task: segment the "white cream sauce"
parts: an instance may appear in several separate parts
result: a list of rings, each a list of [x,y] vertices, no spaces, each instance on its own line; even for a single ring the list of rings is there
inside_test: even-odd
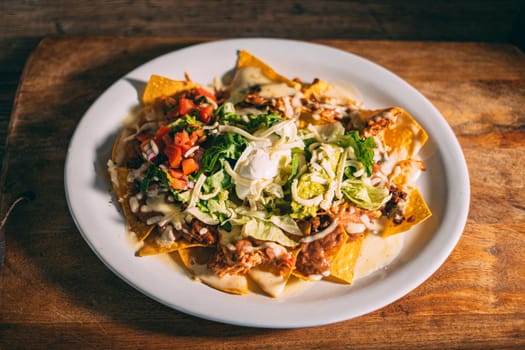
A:
[[[362,278],[376,271],[385,267],[393,261],[400,254],[404,241],[404,234],[398,234],[383,238],[379,235],[369,234],[365,236],[359,256],[354,269],[354,279]]]

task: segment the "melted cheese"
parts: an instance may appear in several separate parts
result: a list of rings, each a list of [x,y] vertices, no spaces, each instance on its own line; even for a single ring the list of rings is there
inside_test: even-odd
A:
[[[273,272],[269,271],[257,267],[251,269],[248,274],[257,284],[260,287],[267,293],[273,297],[277,297],[281,295],[286,287],[287,281],[287,277],[279,274],[274,274]]]
[[[214,288],[227,292],[237,294],[244,294],[248,292],[248,285],[247,278],[243,275],[233,275],[227,274],[222,277],[219,277],[212,272],[205,264],[193,264],[191,267],[193,272],[196,279]]]
[[[376,271],[385,267],[393,261],[399,254],[403,246],[404,239],[404,235],[402,234],[393,235],[386,238],[372,234],[367,234],[363,242],[360,255],[356,263],[354,271],[354,278],[356,279],[364,277]]]
[[[274,98],[294,95],[299,90],[289,86],[285,83],[279,83],[272,81],[265,76],[259,67],[245,67],[238,70],[232,81],[230,88],[233,89],[229,100],[234,103],[242,101],[248,89],[253,86],[259,86],[260,90],[259,94],[263,97],[268,98]]]

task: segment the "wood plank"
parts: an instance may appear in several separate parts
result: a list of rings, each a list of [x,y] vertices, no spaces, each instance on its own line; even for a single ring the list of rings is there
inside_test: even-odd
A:
[[[258,36],[301,38],[388,39],[407,40],[446,40],[508,42],[523,2],[516,0],[471,2],[466,0],[450,2],[437,2],[430,4],[412,0],[399,3],[384,0],[378,1],[341,1],[333,0],[323,1],[305,0],[300,2],[272,0],[254,2],[232,1],[172,1],[168,2],[111,0],[95,4],[87,0],[76,1],[74,5],[57,0],[35,3],[12,0],[3,0],[0,15],[3,38],[24,37],[39,37],[52,34],[81,35],[88,34],[179,36],[249,37]]]

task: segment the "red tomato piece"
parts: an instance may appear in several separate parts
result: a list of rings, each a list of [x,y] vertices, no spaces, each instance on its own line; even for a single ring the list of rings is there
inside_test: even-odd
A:
[[[181,147],[174,145],[167,145],[164,150],[164,154],[168,157],[168,160],[170,167],[175,168],[181,167],[180,166],[182,159],[182,155],[183,151]]]
[[[211,119],[212,119],[214,107],[211,105],[206,105],[200,109],[199,114],[200,121],[206,124],[210,123]]]
[[[179,115],[183,116],[184,115],[188,114],[193,110],[195,109],[195,105],[193,101],[189,99],[185,98],[181,98],[179,101],[178,110]]]
[[[216,96],[214,94],[207,90],[203,88],[198,88],[197,91],[197,96],[205,96],[216,102]]]
[[[197,163],[193,158],[187,158],[189,159],[184,159],[182,162],[182,170],[184,175],[188,175],[198,170],[199,169],[199,165]]]

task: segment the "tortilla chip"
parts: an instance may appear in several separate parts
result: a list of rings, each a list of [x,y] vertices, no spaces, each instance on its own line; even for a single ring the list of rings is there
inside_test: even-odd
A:
[[[330,262],[331,263],[338,255],[341,250],[345,248],[345,245],[347,241],[344,242],[344,243],[328,251],[325,251],[325,256],[327,256]],[[295,269],[292,271],[292,275],[302,280],[311,281],[317,281],[322,278],[327,278],[319,275],[309,276],[304,275],[300,272]],[[340,230],[344,230],[341,225],[339,227]],[[298,249],[298,254],[300,253],[300,249]]]
[[[281,275],[277,269],[272,265],[260,265],[253,268],[248,272],[248,276],[266,293],[271,296],[275,298],[282,294],[284,290],[291,272],[291,270],[287,273],[285,275]]]
[[[426,142],[428,138],[428,136],[424,129],[416,122],[410,114],[401,108],[397,107],[391,108],[391,112],[398,117],[394,127],[389,128],[384,131],[384,141],[391,149],[390,154],[399,153],[402,155],[402,159],[410,159],[415,156]]]
[[[352,284],[354,276],[354,269],[361,250],[362,244],[365,236],[364,234],[350,235],[345,243],[331,262],[331,272],[330,276],[324,279],[334,282],[341,283]]]
[[[390,183],[401,189],[411,185],[415,178],[414,172],[417,172],[425,170],[424,163],[423,161],[411,159],[399,161],[395,166],[394,169],[388,178]]]
[[[148,104],[154,102],[158,98],[166,96],[171,96],[180,92],[194,88],[200,87],[199,85],[193,82],[189,81],[182,81],[174,80],[164,77],[157,75],[151,75],[151,76],[145,88],[143,95],[142,100],[144,104]]]
[[[300,84],[289,79],[283,76],[278,73],[271,67],[267,64],[252,54],[245,50],[241,50],[238,54],[237,66],[236,67],[237,70],[242,68],[249,67],[255,67],[260,68],[263,75],[272,81],[281,82],[286,83],[288,86],[297,88],[300,87]]]
[[[137,253],[139,257],[140,256],[144,256],[153,255],[172,252],[178,250],[192,247],[203,246],[202,244],[196,243],[190,243],[183,241],[176,241],[169,245],[162,245],[158,243],[158,234],[150,234],[144,241],[144,243]]]
[[[129,198],[134,192],[134,184],[127,181],[130,169],[122,167],[111,167],[109,170],[114,191],[122,209],[123,214],[127,223],[129,231],[134,232],[139,241],[142,241],[150,234],[154,227],[151,225],[147,225],[139,220],[132,212],[129,203]]]
[[[392,220],[387,221],[385,228],[382,234],[382,237],[386,237],[407,231],[416,225],[422,222],[432,215],[432,214],[419,190],[414,187],[408,195],[408,202],[406,208],[405,215],[405,219],[401,224],[395,225]]]
[[[213,254],[213,249],[202,247],[195,247],[191,248],[177,250],[183,263],[188,270],[193,273],[195,278],[200,281],[211,287],[221,291],[233,294],[244,294],[248,293],[248,281],[246,276],[242,275],[233,275],[227,274],[222,277],[217,276],[208,268],[207,263],[211,258]]]
[[[317,80],[305,89],[304,89],[303,93],[305,97],[305,99],[310,99],[311,95],[319,96],[327,92],[331,87],[326,81],[322,80]]]
[[[271,296],[275,298],[279,297],[285,289],[287,283],[292,273],[292,269],[287,270],[282,273],[273,265],[266,264],[268,265],[260,265],[256,267],[251,269],[248,274],[251,279],[266,293]],[[295,258],[299,252],[299,249],[295,249],[293,253]]]
[[[124,129],[120,134],[113,145],[111,158],[114,163],[119,166],[125,166],[127,162],[139,156],[138,150],[139,149],[135,147],[134,142],[130,142],[133,137],[133,132],[129,129]]]
[[[304,112],[300,115],[298,127],[301,128],[306,128],[309,124],[316,125],[331,124],[335,122],[334,115],[330,113],[327,114],[323,113],[316,113],[316,116],[309,112]],[[310,99],[312,95],[320,96],[327,92],[331,87],[326,81],[318,80],[303,90],[306,99]]]

